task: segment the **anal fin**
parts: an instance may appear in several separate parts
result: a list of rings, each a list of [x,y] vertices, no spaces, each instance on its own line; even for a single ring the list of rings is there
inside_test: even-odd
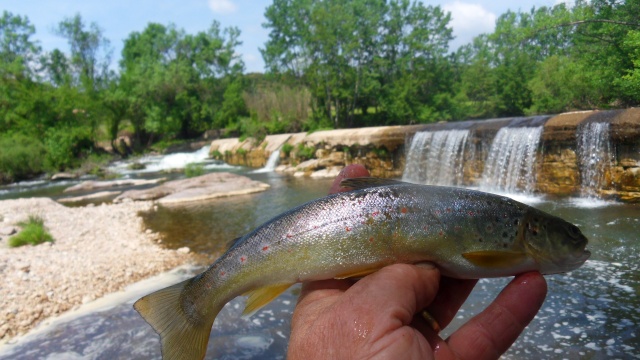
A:
[[[248,295],[246,306],[243,312],[243,315],[251,314],[258,310],[273,300],[289,288],[292,284],[278,284],[274,285],[270,285],[259,288],[251,291],[244,295]]]
[[[463,257],[475,265],[483,267],[496,268],[503,268],[515,265],[521,263],[526,258],[526,254],[524,252],[489,250],[482,251],[469,252],[461,254]]]

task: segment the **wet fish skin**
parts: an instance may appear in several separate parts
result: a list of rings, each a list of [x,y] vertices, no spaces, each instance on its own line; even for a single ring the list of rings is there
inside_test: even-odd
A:
[[[251,312],[266,304],[295,282],[324,279],[362,276],[393,263],[434,262],[444,275],[460,278],[472,278],[508,276],[527,271],[539,271],[544,274],[570,271],[580,266],[590,255],[585,249],[587,240],[575,226],[563,220],[508,198],[467,189],[421,185],[367,178],[346,180],[342,183],[357,190],[331,195],[305,204],[280,215],[241,238],[205,272],[191,279],[143,297],[134,306],[160,335],[164,359],[198,359],[204,357],[211,327],[217,314],[228,301],[242,294],[249,294],[246,312]]]

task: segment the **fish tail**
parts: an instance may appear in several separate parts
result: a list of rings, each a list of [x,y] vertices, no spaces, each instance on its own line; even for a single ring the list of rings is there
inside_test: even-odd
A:
[[[163,359],[203,359],[206,352],[212,325],[222,306],[217,307],[212,311],[208,311],[205,318],[199,317],[195,319],[187,315],[181,305],[181,295],[186,285],[192,280],[189,279],[145,296],[134,303],[134,308],[151,326],[160,336]]]

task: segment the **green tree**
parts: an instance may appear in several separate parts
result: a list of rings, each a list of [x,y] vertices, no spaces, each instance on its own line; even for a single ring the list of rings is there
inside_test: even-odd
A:
[[[312,106],[317,118],[323,117],[332,121],[334,127],[355,126],[356,108],[365,115],[370,107],[376,108],[378,116],[388,118],[390,123],[405,123],[419,119],[421,114],[429,113],[436,102],[436,95],[451,84],[446,84],[446,75],[441,71],[447,64],[445,57],[452,30],[448,26],[450,17],[439,8],[405,0],[388,1],[374,0],[362,0],[346,2],[331,0],[276,0],[265,12],[266,22],[263,26],[270,30],[269,39],[262,52],[267,67],[274,73],[291,73],[299,78],[312,91]]]

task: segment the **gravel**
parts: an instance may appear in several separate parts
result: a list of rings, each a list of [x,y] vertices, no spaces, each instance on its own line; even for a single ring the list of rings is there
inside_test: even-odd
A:
[[[192,257],[186,250],[177,251],[165,249],[157,245],[159,235],[143,227],[142,219],[136,214],[141,211],[153,211],[153,202],[128,202],[117,204],[68,208],[46,197],[0,201],[0,228],[9,228],[33,215],[43,217],[45,226],[54,238],[54,243],[46,243],[36,246],[29,245],[17,248],[8,248],[7,243],[8,236],[0,234],[0,342],[4,342],[33,328],[46,318],[57,315],[110,293],[120,291],[130,284],[191,261]]]

